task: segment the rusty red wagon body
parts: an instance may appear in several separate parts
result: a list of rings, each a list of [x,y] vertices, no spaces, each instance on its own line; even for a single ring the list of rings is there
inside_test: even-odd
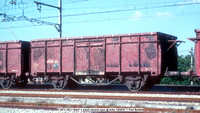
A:
[[[111,83],[120,78],[120,82],[125,82],[132,90],[141,88],[144,84],[147,77],[157,77],[163,74],[166,69],[175,71],[177,67],[177,50],[175,45],[176,41],[176,37],[158,32],[152,32],[150,33],[141,33],[129,34],[111,35],[97,36],[81,37],[77,37],[56,39],[32,40],[31,43],[31,74],[33,78],[38,77],[43,77],[54,84],[55,87],[59,88],[63,88],[62,85],[70,78],[74,81],[78,83],[88,83],[88,81],[95,83],[100,82],[100,84],[106,84]]]
[[[194,51],[195,55],[194,57],[195,59],[195,76],[196,76],[200,77],[200,29],[197,29],[195,30],[196,34],[196,38],[188,38],[191,40],[194,42],[195,42],[195,53]]]
[[[18,82],[21,81],[23,78],[24,83],[26,81],[24,77],[26,72],[29,72],[29,50],[30,42],[20,41],[8,41],[6,42],[0,42],[0,78],[2,87],[6,89],[10,87],[12,85],[12,81],[16,80],[14,81]]]
[[[59,90],[64,88],[67,84],[72,85],[76,85],[73,83],[88,85],[108,85],[112,83],[119,83],[124,84],[132,91],[137,91],[146,88],[151,88],[152,84],[159,83],[160,78],[166,76],[188,76],[196,78],[200,78],[200,30],[195,30],[196,34],[196,38],[191,38],[189,39],[195,42],[195,70],[190,70],[186,72],[181,72],[177,71],[177,45],[183,41],[176,41],[177,37],[170,35],[158,32],[125,34],[79,37],[31,40],[31,42],[19,41],[0,42],[0,80],[1,86],[5,89],[10,88],[13,82],[14,82],[20,86],[26,84],[29,80],[33,82],[51,83],[54,87],[54,88]]]

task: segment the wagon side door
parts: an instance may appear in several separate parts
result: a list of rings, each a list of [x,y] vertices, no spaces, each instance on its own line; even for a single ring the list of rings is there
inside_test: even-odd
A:
[[[95,39],[96,40],[91,40],[89,49],[90,55],[89,73],[91,75],[104,75],[105,71],[104,72],[105,68],[105,51],[104,42],[103,40],[99,40]]]
[[[75,74],[78,75],[104,75],[105,66],[104,53],[104,49],[103,42],[104,41],[100,40],[84,39],[86,40],[82,40],[76,41],[75,57]]]
[[[89,73],[88,74],[89,66],[89,43],[86,41],[78,40],[74,43],[76,43],[75,46],[75,75],[88,75]]]

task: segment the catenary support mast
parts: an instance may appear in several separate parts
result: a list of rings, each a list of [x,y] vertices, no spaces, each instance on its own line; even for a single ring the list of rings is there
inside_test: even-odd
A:
[[[59,0],[59,6],[60,8],[59,13],[60,11],[59,16],[59,21],[60,33],[59,31],[60,35],[60,39],[62,36],[62,0]]]
[[[41,11],[41,5],[47,6],[50,7],[55,8],[59,10],[59,18],[58,22],[59,20],[58,25],[60,26],[55,26],[55,27],[59,33],[59,36],[61,39],[62,35],[62,0],[59,0],[59,7],[51,5],[48,4],[35,1],[33,2],[36,3],[38,10]]]

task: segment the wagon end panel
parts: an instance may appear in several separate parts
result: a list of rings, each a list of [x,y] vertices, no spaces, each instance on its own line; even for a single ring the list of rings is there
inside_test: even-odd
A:
[[[30,72],[30,42],[22,42],[22,53],[21,51],[22,54],[21,55],[22,59],[21,57],[22,61],[21,60],[22,64],[21,62],[22,65],[22,74],[25,75],[25,73],[29,72],[28,73]]]
[[[163,73],[167,71],[165,70],[172,71],[177,71],[178,59],[177,50],[176,41],[177,37],[174,36],[161,33],[158,33],[158,39],[160,40],[161,44],[161,51],[162,49],[161,58],[161,71],[163,76],[165,74]]]

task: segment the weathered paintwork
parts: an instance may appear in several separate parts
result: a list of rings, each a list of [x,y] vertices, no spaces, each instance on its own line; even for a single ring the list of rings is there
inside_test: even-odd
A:
[[[200,29],[197,29],[195,30],[196,34],[196,38],[191,38],[189,39],[195,42],[195,72],[196,76],[200,77]]]
[[[196,62],[195,66],[196,70],[195,68],[197,76],[200,76],[200,28],[199,30],[195,30],[196,34],[197,41],[195,47],[195,64]]]
[[[9,41],[7,42],[0,42],[0,75],[4,75],[2,76],[9,75],[16,75],[18,77],[25,74],[25,72],[28,72],[29,70],[29,63],[28,65],[29,55],[28,57],[29,53],[28,52],[30,44],[29,42],[17,41]]]
[[[56,39],[32,40],[31,43],[31,74],[34,76],[38,75],[57,74],[82,75],[105,75],[109,74],[118,75],[133,75],[148,74],[152,76],[157,76],[163,73],[168,67],[173,70],[176,70],[177,62],[177,55],[176,46],[172,46],[177,37],[157,32],[152,33],[140,33],[130,34],[112,35],[81,37],[62,38]],[[173,69],[169,67],[174,67]]]

